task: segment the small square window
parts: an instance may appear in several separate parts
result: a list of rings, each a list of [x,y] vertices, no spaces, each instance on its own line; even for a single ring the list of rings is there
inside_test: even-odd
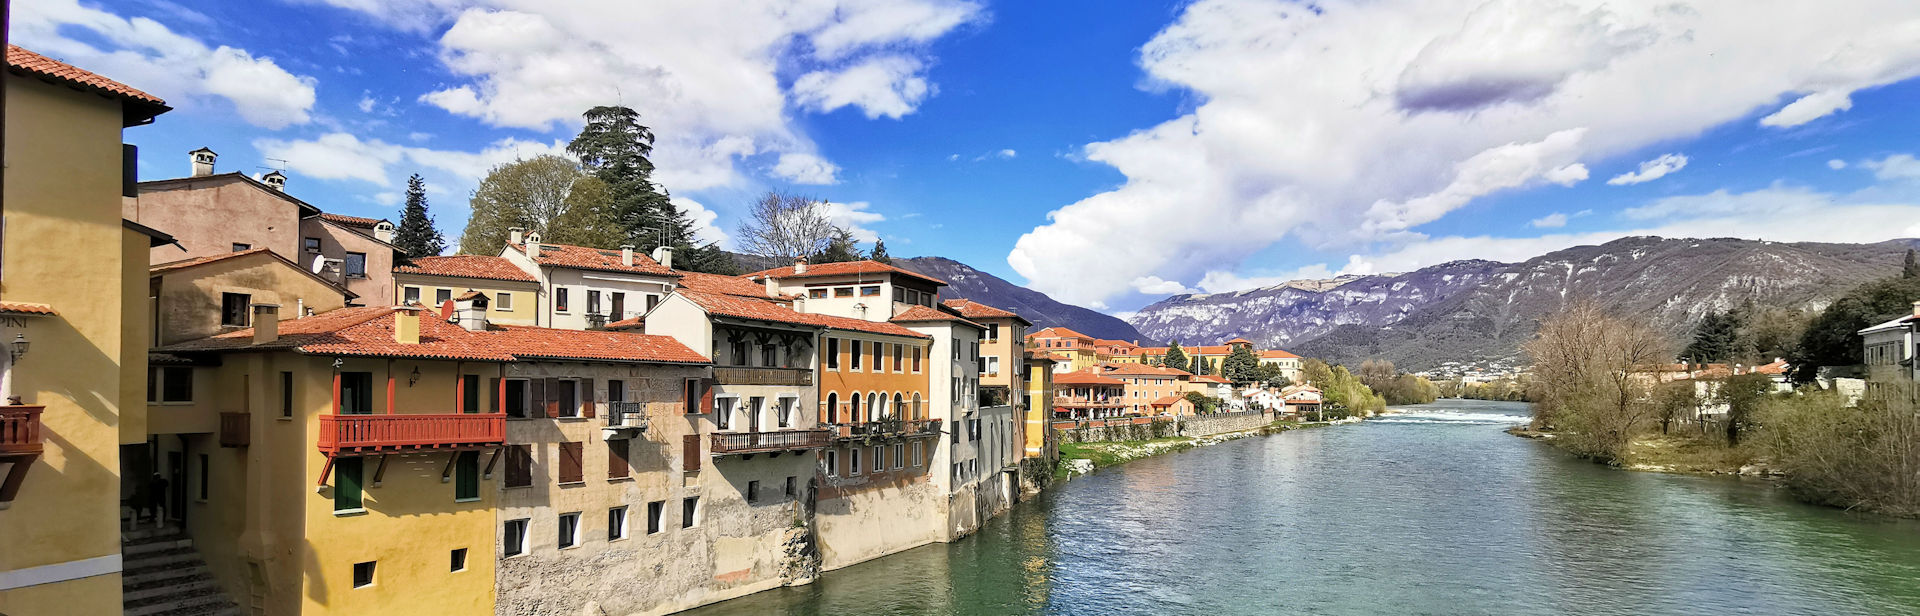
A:
[[[626,525],[628,508],[625,506],[610,508],[608,515],[608,541],[618,540],[626,538]]]
[[[305,252],[312,254],[317,254],[321,252],[321,242],[320,238],[314,237],[306,237],[302,239]]]
[[[573,547],[578,544],[578,532],[580,513],[560,514],[558,521],[558,547],[562,549]]]
[[[421,288],[412,286],[408,286],[403,288],[403,303],[410,304],[416,304],[420,302],[421,294]]]
[[[527,533],[529,520],[525,519],[507,521],[504,526],[504,531],[502,540],[503,556],[508,557],[516,556],[526,552]]]
[[[249,326],[250,295],[237,293],[222,293],[222,312],[221,325],[226,326],[245,327]]]
[[[467,567],[467,554],[468,550],[465,548],[451,550],[450,559],[450,571],[455,572],[464,571]]]
[[[451,289],[442,288],[437,290],[435,294],[435,306],[439,306],[444,305],[445,302],[450,301],[452,297],[451,293]]]
[[[354,565],[353,576],[353,588],[359,588],[370,586],[375,582],[376,561],[359,562]]]
[[[252,248],[250,244],[242,243],[232,243],[231,248],[231,252],[241,252],[249,250]]]
[[[347,277],[352,278],[367,278],[366,253],[347,252],[344,261],[344,272]]]
[[[500,292],[495,295],[493,305],[494,309],[500,311],[513,311],[513,297],[512,293],[504,292]]]

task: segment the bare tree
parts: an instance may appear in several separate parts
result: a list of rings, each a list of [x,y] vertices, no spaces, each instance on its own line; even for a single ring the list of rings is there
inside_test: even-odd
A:
[[[828,217],[826,204],[822,201],[803,196],[769,192],[752,205],[749,215],[741,222],[737,230],[739,245],[747,253],[768,258],[785,260],[818,254],[827,248],[834,238],[837,228]]]
[[[1535,423],[1539,428],[1561,430],[1570,450],[1602,460],[1616,460],[1624,454],[1636,431],[1656,415],[1656,405],[1651,394],[1656,378],[1646,369],[1671,358],[1671,342],[1645,322],[1613,316],[1593,302],[1579,301],[1544,319],[1537,337],[1522,347],[1534,360],[1533,373],[1541,379],[1542,399],[1536,405]]]

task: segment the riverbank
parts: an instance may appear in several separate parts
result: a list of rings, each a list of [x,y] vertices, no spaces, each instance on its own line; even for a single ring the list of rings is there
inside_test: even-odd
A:
[[[1710,438],[1698,434],[1646,434],[1633,440],[1620,460],[1605,462],[1609,466],[1628,470],[1689,475],[1778,477],[1782,474],[1747,447],[1728,447]],[[1510,428],[1505,432],[1518,437],[1545,441],[1558,447],[1553,432],[1536,430],[1524,425]]]
[[[1257,428],[1198,437],[1171,437],[1132,441],[1085,442],[1078,443],[1064,442],[1060,444],[1061,457],[1054,475],[1055,481],[1064,481],[1096,470],[1167,453],[1182,451],[1248,437],[1275,434],[1292,430],[1355,422],[1358,418],[1323,422],[1305,422],[1279,421]]]

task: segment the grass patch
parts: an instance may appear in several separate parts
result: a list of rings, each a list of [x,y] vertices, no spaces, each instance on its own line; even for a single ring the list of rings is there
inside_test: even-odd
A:
[[[1714,438],[1697,434],[1650,434],[1633,439],[1622,461],[1623,466],[1634,469],[1697,474],[1737,474],[1741,468],[1753,464],[1756,456],[1746,447],[1728,447],[1724,442]]]

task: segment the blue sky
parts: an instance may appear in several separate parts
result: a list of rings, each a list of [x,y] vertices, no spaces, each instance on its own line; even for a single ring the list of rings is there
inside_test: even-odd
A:
[[[435,216],[451,241],[465,225],[468,193],[490,165],[557,150],[577,129],[580,110],[617,101],[637,108],[659,136],[660,181],[725,245],[751,199],[771,188],[829,199],[838,220],[886,241],[892,254],[948,256],[1079,304],[1121,313],[1174,292],[1221,292],[1303,277],[1400,271],[1460,258],[1510,260],[1635,233],[1853,242],[1920,236],[1920,164],[1912,156],[1920,129],[1920,7],[1908,2],[1539,2],[1512,0],[1329,2],[978,2],[967,0],[588,2],[373,0],[177,4],[163,0],[17,2],[12,41],[166,97],[178,110],[127,134],[141,148],[144,179],[183,176],[186,151],[205,145],[221,152],[221,171],[287,169],[290,191],[333,212],[394,218],[407,174],[426,176]]]

